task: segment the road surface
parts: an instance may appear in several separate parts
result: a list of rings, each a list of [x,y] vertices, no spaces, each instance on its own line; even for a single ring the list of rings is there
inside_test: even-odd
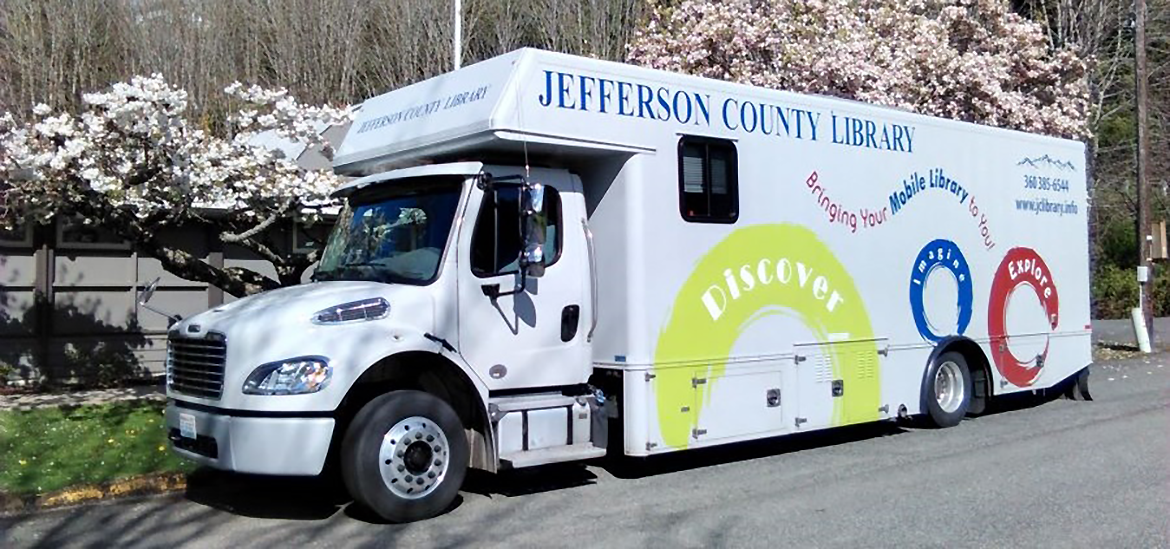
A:
[[[502,477],[474,476],[453,511],[430,521],[408,525],[376,524],[368,515],[350,508],[343,494],[310,481],[208,475],[195,478],[186,494],[104,504],[0,520],[0,547],[457,547],[461,546],[614,548],[623,547],[1170,547],[1170,355],[1100,364],[1092,371],[1093,402],[1015,401],[1008,409],[941,431],[888,426],[852,428],[829,435],[807,436],[657,460],[647,472],[612,474],[600,466],[555,466]]]

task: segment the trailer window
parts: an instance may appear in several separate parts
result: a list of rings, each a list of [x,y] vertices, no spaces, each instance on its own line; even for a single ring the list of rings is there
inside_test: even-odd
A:
[[[484,195],[471,243],[471,266],[473,274],[480,277],[498,276],[518,272],[520,255],[523,239],[519,213],[520,209],[520,189],[516,187],[502,187]],[[547,222],[544,250],[545,266],[552,266],[560,256],[561,244],[561,201],[557,190],[547,185],[545,189],[544,206]]]
[[[734,144],[727,140],[690,136],[684,136],[679,143],[679,167],[680,211],[685,220],[695,222],[734,223],[738,217],[737,153]]]

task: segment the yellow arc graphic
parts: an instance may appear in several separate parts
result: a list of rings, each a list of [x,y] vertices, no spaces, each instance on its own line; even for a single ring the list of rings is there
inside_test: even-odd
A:
[[[724,372],[737,339],[754,322],[768,315],[792,313],[812,332],[820,344],[830,343],[830,335],[845,335],[849,345],[832,344],[821,346],[832,364],[833,379],[842,380],[848,389],[843,397],[834,398],[827,382],[811,389],[825,392],[799,397],[833,399],[832,425],[838,425],[878,419],[880,375],[875,371],[861,377],[854,361],[861,353],[877,359],[872,327],[859,293],[850,275],[829,249],[809,228],[791,224],[754,225],[735,231],[702,257],[676,297],[669,319],[659,335],[655,353],[655,390],[659,425],[664,443],[673,448],[685,448],[706,404]],[[695,386],[691,373],[701,368],[708,383]],[[783,350],[791,350],[794,341],[776,341]],[[813,367],[810,360],[798,367]]]

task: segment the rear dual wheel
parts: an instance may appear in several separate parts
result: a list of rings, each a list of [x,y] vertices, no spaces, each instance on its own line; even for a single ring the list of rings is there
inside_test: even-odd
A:
[[[966,360],[962,354],[953,351],[943,353],[934,359],[928,370],[924,386],[924,399],[927,413],[926,418],[931,425],[942,428],[955,426],[962,420],[969,410],[973,394],[972,376]]]
[[[342,474],[346,487],[355,501],[389,522],[408,522],[432,517],[446,511],[453,502],[464,479],[469,460],[469,450],[462,424],[457,415],[446,402],[428,393],[417,391],[395,391],[374,399],[362,408],[346,431],[341,451]]]

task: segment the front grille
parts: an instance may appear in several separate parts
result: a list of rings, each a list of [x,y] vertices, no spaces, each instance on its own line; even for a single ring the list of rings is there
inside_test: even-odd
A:
[[[177,337],[171,337],[168,341],[167,372],[169,388],[173,391],[199,397],[217,399],[221,398],[226,354],[226,343],[221,339],[210,339],[218,334],[209,334],[209,339],[200,339]]]

